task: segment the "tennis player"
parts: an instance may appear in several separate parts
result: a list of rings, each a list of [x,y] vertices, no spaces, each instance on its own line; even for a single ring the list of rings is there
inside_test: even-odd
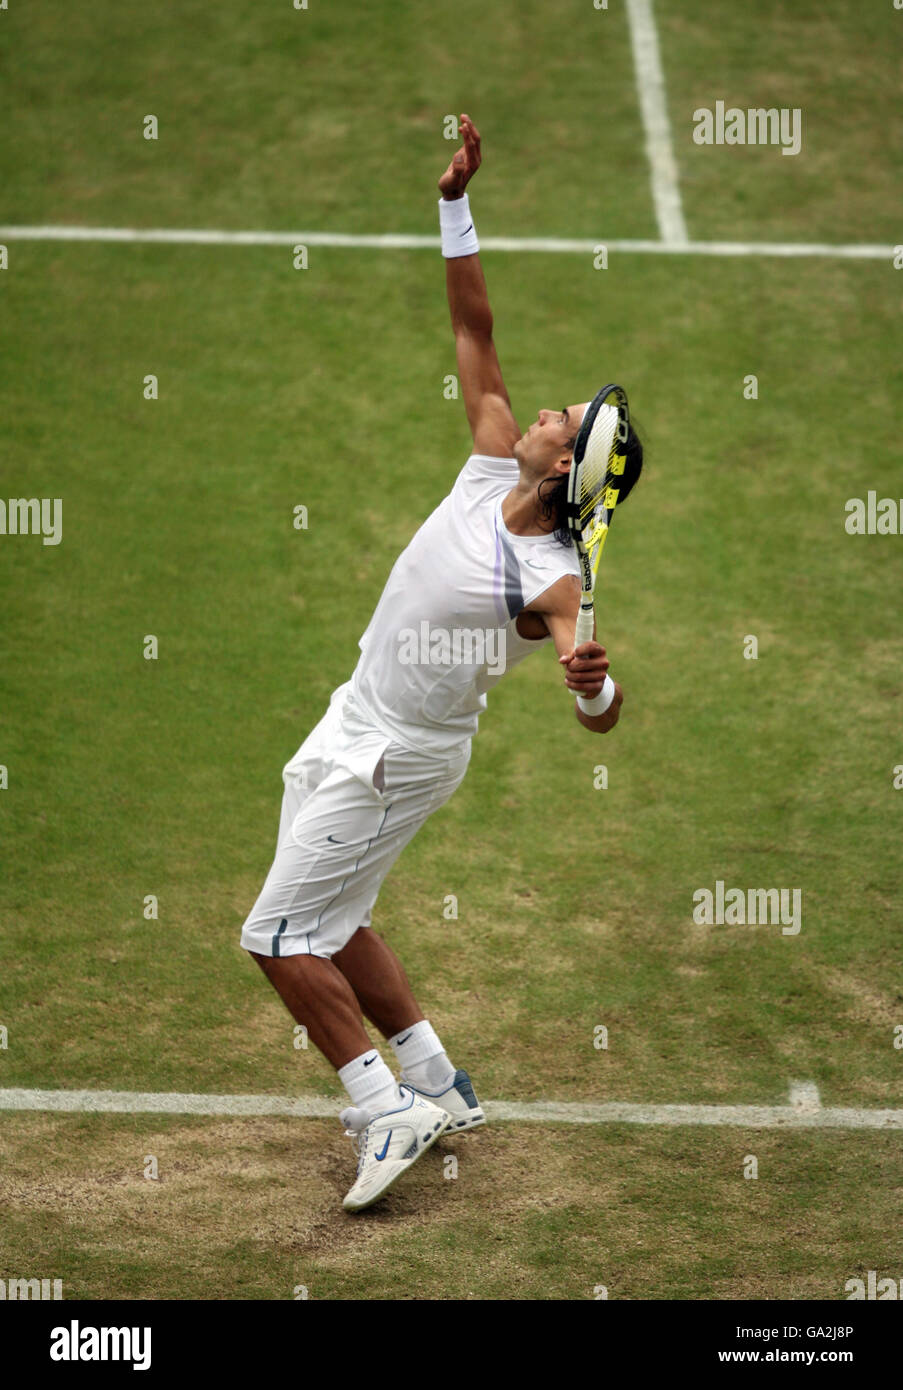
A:
[[[383,880],[399,854],[428,817],[448,800],[465,775],[487,693],[503,674],[552,639],[581,725],[596,733],[609,731],[619,719],[623,692],[608,673],[607,653],[595,640],[572,646],[582,584],[566,524],[567,473],[586,403],[542,410],[524,434],[514,418],[493,342],[493,324],[466,187],[481,162],[480,135],[467,115],[461,115],[462,145],[439,182],[441,236],[460,382],[474,447],[453,488],[398,558],[360,645],[360,658],[350,681],[335,690],[326,714],[283,770],[284,793],[275,860],[240,937],[309,1037],[337,1071],[352,1103],[339,1116],[358,1153],[358,1174],[342,1205],[351,1212],[369,1206],[443,1134],[476,1128],[486,1121],[467,1072],[456,1068],[415,998],[398,957],[371,925],[371,913]],[[398,1080],[372,1044],[362,1013],[388,1041],[401,1072]],[[641,468],[642,448],[632,435],[620,497],[625,497]]]

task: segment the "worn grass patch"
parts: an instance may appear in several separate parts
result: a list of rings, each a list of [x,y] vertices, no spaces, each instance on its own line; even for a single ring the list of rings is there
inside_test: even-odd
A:
[[[633,1127],[499,1125],[437,1144],[376,1207],[352,1217],[341,1210],[341,1198],[355,1174],[351,1149],[336,1123],[274,1119],[206,1120],[22,1115],[3,1118],[0,1196],[5,1210],[2,1274],[63,1278],[65,1299],[292,1299],[302,1284],[311,1300],[590,1299],[603,1284],[611,1299],[843,1299],[845,1281],[871,1268],[895,1273],[899,1253],[894,1234],[900,1199],[899,1135],[648,1129]],[[150,1156],[157,1160],[157,1180],[143,1176]],[[759,1177],[746,1179],[753,1158]]]

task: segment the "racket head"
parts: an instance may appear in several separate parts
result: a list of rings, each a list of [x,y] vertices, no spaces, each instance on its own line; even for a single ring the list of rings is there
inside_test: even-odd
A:
[[[625,466],[624,450],[629,436],[630,420],[627,394],[621,386],[610,382],[598,392],[587,409],[575,442],[569,478],[567,501],[568,524],[581,564],[584,594],[592,591],[593,581],[617,501]]]

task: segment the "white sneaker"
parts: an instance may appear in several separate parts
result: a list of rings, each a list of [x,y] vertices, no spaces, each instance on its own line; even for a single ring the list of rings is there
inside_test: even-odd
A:
[[[468,1072],[459,1069],[455,1073],[451,1083],[445,1090],[434,1092],[415,1087],[409,1082],[402,1083],[414,1090],[416,1094],[449,1112],[451,1119],[447,1129],[448,1135],[477,1127],[486,1123],[485,1115],[475,1095]]]
[[[398,1108],[372,1116],[365,1110],[349,1107],[339,1117],[352,1141],[359,1158],[356,1180],[344,1199],[343,1206],[346,1211],[360,1211],[378,1200],[406,1169],[420,1157],[448,1127],[451,1117],[446,1110],[419,1096],[408,1085],[400,1084],[403,1103]]]

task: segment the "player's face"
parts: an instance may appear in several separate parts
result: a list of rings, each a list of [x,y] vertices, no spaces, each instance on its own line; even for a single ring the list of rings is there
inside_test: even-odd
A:
[[[540,409],[536,420],[524,434],[516,447],[516,457],[540,470],[551,473],[556,465],[570,459],[574,444],[587,403],[583,402],[556,410]]]

